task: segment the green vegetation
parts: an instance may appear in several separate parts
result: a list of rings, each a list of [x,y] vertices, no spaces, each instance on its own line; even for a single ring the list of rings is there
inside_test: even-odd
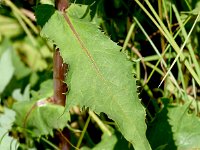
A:
[[[180,0],[176,1],[164,0],[153,1],[147,0],[119,0],[109,1],[103,0],[71,1],[69,6],[62,1],[44,0],[39,1],[1,0],[0,5],[0,138],[0,149],[61,149],[102,150],[125,149],[146,150],[153,149],[173,150],[178,149],[183,150],[200,149],[200,105],[199,101],[200,73],[199,53],[200,49],[199,43],[200,33],[200,2],[196,0]],[[61,81],[64,74],[65,80]]]

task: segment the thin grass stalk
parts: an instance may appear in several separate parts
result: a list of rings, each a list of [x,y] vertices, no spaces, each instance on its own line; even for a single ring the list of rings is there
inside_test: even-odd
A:
[[[95,119],[94,120],[98,125],[102,131],[104,133],[110,136],[112,135],[111,131],[110,131],[102,121],[102,119],[101,121],[98,117],[93,111],[89,110],[89,115],[93,118],[91,119]]]
[[[155,69],[155,71],[157,71],[162,77],[164,75],[163,71],[157,67],[157,66],[152,64],[148,62],[146,62],[146,65],[149,67],[153,69]]]
[[[158,8],[159,16],[161,19],[162,21],[163,19],[163,15],[162,11],[163,13],[162,8],[162,0],[158,0]],[[165,47],[165,40],[163,35],[161,33],[160,35],[160,40],[162,52],[164,51]]]
[[[9,6],[15,13],[19,14],[19,15],[26,23],[34,32],[35,34],[39,34],[39,31],[31,21],[17,8],[14,3],[13,3],[9,0],[4,0],[5,4]]]
[[[143,57],[144,62],[153,61],[159,60],[161,58],[157,55],[153,55],[149,56]],[[165,57],[166,59],[171,58],[175,58],[177,54],[175,53],[177,52],[173,52],[171,53],[165,53]],[[187,57],[190,55],[186,52],[183,52],[186,57]],[[161,57],[163,55],[162,53]]]
[[[44,138],[45,137],[40,137],[42,138],[40,139],[49,145],[55,150],[60,150],[58,147],[51,142]]]
[[[141,78],[140,69],[140,62],[138,60],[136,63],[136,75],[138,80],[142,79]]]
[[[139,27],[142,31],[148,40],[155,51],[158,56],[159,56],[161,60],[164,65],[164,67],[167,67],[167,65],[163,58],[164,54],[163,55],[161,55],[159,51],[150,38],[142,26],[137,19],[137,18],[134,17],[134,19]],[[176,80],[171,72],[170,73],[171,78],[172,76],[172,80],[177,88],[180,90],[180,89]],[[165,53],[167,51],[163,52]]]
[[[173,38],[172,36],[171,38],[171,36],[164,24],[157,14],[153,7],[152,6],[149,2],[150,1],[146,0],[145,1],[152,12],[161,26],[162,28],[165,32],[168,37],[167,39],[171,44],[172,46],[178,54],[180,53],[180,57],[183,61],[185,58],[183,54],[182,56],[181,50]],[[188,61],[186,59],[185,64],[187,68],[195,79],[196,79],[197,82],[200,86],[200,80],[198,75],[197,77],[197,75],[193,69],[193,67],[192,69]]]
[[[185,46],[187,42],[188,41],[191,34],[197,22],[200,15],[200,13],[199,13],[190,31],[183,44],[180,50],[175,59],[170,67],[162,80],[159,85],[160,86],[165,79],[169,73],[172,73],[170,72],[177,60],[180,56],[182,53],[183,49]],[[190,67],[191,69],[191,64]]]
[[[76,146],[76,147],[78,150],[82,142],[83,138],[85,134],[91,118],[91,116],[87,116],[89,117],[87,119],[84,127],[80,137]]]
[[[168,44],[165,50],[162,54],[161,57],[159,55],[155,55],[160,58],[159,59],[155,66],[156,68],[160,62],[163,58],[163,57],[167,51],[170,47],[170,44]],[[150,74],[147,80],[147,84],[148,83],[152,76],[155,70],[154,67]],[[181,30],[179,29],[174,36],[175,39],[179,34]],[[188,17],[184,23],[185,24],[189,21],[190,17]],[[185,54],[184,54],[185,56],[187,55]],[[150,57],[152,56],[147,56]],[[153,45],[153,42],[152,43]],[[176,57],[176,54],[175,55]],[[145,61],[145,58],[144,59]]]
[[[186,93],[186,86],[183,74],[180,61],[179,58],[177,61],[178,73],[179,76],[182,84],[183,89]]]
[[[171,19],[170,19],[171,18],[171,13],[170,13],[170,18],[168,17],[168,15],[167,15],[166,1],[165,0],[162,0],[163,8],[166,17],[166,21],[167,21],[168,28],[171,35],[172,35],[172,30],[171,30]],[[171,8],[171,7],[170,8]],[[171,9],[170,10],[171,10]]]
[[[192,47],[191,42],[188,42],[186,46],[188,49],[191,56],[192,62],[194,63],[196,72],[197,72],[197,74],[200,78],[200,67],[198,62],[195,56],[194,51]],[[187,36],[187,33],[185,28],[184,27],[179,14],[177,9],[173,3],[172,7],[174,11],[176,17],[181,28],[182,34],[185,40],[186,40]]]
[[[163,30],[161,27],[148,11],[146,9],[138,0],[135,0],[136,2],[143,10],[149,17],[152,21],[157,27],[160,31],[165,37],[175,50],[178,54],[180,50],[180,48],[179,47],[173,38],[170,34],[165,26],[162,21],[158,21],[160,22],[163,28]],[[189,63],[188,60],[185,60],[184,63],[186,67],[189,71],[198,84],[200,85],[200,79],[193,69],[194,68],[191,68]],[[157,14],[152,6],[148,1],[149,0],[145,0],[145,1],[151,10],[158,20],[160,20]],[[185,58],[185,56],[181,54],[180,56],[181,60],[184,60]]]
[[[129,30],[124,43],[122,48],[122,52],[124,52],[126,48],[131,37],[131,35],[134,29],[136,24],[134,23],[133,22]]]
[[[19,23],[27,35],[34,47],[35,46],[36,48],[37,44],[37,43],[35,39],[29,30],[26,25],[21,18],[16,12],[16,14],[13,12],[14,15],[17,19]]]
[[[186,4],[187,5],[189,10],[192,10],[192,8],[189,3],[188,0],[184,0]]]

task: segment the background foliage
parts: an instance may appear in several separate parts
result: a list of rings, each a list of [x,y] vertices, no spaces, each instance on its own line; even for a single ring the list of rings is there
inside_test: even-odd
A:
[[[175,1],[169,0],[148,1],[128,0],[116,0],[108,1],[104,0],[74,1],[77,5],[72,4],[67,13],[75,29],[86,47],[94,58],[94,62],[85,57],[83,50],[67,23],[61,18],[51,5],[39,5],[53,3],[53,1],[15,0],[16,1],[3,0],[0,7],[0,98],[1,102],[0,109],[0,149],[59,149],[64,144],[70,145],[71,149],[134,149],[150,149],[149,145],[154,149],[200,149],[199,93],[200,77],[199,59],[200,5],[199,0],[179,0]],[[69,89],[66,108],[49,103],[49,99],[53,94],[52,67],[53,69],[52,56],[54,51],[52,41],[61,49],[61,54],[65,61],[69,63],[69,71],[66,79]],[[99,67],[99,75],[94,70],[94,63]],[[101,74],[106,77],[106,86],[102,81]],[[137,87],[134,80],[133,76],[137,79]],[[124,86],[129,90],[123,90]],[[82,97],[82,90],[85,95]],[[138,135],[133,134],[138,131]]]

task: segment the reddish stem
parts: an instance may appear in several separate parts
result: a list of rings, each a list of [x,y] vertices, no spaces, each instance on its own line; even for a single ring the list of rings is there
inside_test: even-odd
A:
[[[63,63],[63,60],[61,56],[60,55],[59,49],[56,49],[54,53],[53,62],[54,60],[53,65],[53,71],[54,69],[53,73],[54,87],[54,95],[53,97],[54,103],[60,105],[65,106],[66,102],[66,98],[67,86],[65,82],[64,83],[65,77],[65,76],[67,69],[67,64]]]
[[[66,102],[66,98],[67,86],[65,82],[64,84],[65,76],[65,75],[67,71],[67,64],[63,63],[63,60],[60,54],[59,49],[56,49],[54,53],[53,61],[53,71],[54,89],[54,95],[53,97],[54,103],[60,105],[65,106]],[[70,148],[69,142],[65,140],[65,138],[70,139],[70,134],[69,130],[66,129],[66,130],[59,133],[58,132],[58,137],[60,141],[59,146],[60,149],[63,150],[69,150]],[[57,9],[63,13],[65,13],[65,11],[69,6],[69,1],[67,0],[55,0],[55,5]]]
[[[64,12],[69,6],[69,1],[67,0],[56,0],[55,3],[56,9],[62,12]]]

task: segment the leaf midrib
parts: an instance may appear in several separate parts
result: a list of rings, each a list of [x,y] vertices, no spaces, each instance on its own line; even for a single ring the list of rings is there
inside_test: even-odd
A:
[[[103,80],[105,80],[102,74],[101,73],[99,68],[96,63],[94,59],[87,48],[86,47],[82,40],[81,40],[80,36],[76,31],[71,21],[70,20],[70,19],[66,13],[63,13],[63,15],[66,21],[69,26],[69,27],[76,38],[81,48],[88,57],[91,62],[93,65],[97,73],[101,78]]]

